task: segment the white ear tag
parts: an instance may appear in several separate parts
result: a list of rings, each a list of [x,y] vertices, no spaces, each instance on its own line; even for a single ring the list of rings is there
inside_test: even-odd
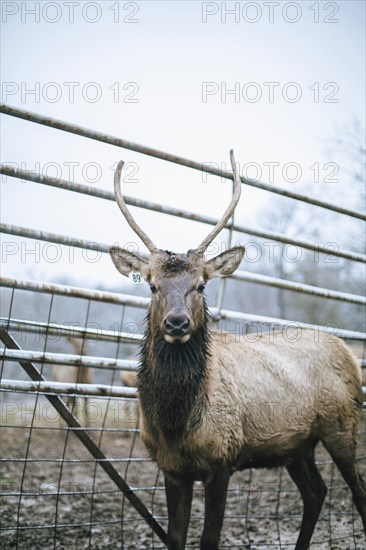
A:
[[[129,274],[129,278],[132,283],[142,283],[144,282],[142,276],[141,278],[141,274],[138,272],[132,272]]]

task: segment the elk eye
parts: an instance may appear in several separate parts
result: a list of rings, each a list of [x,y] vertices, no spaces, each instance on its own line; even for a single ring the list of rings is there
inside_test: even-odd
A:
[[[203,293],[204,290],[206,285],[204,284],[200,284],[198,287],[198,292]]]
[[[155,293],[157,291],[157,287],[153,284],[150,284],[150,289],[152,293]]]

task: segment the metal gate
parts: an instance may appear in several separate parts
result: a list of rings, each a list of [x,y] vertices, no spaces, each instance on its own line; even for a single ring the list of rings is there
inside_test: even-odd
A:
[[[135,389],[124,384],[120,377],[121,372],[134,372],[137,367],[136,353],[143,332],[125,330],[126,312],[132,309],[144,313],[149,303],[149,298],[74,286],[7,277],[2,279],[1,358],[2,419],[1,496],[3,505],[0,546],[86,547],[165,548],[167,520],[162,475],[147,457],[139,437]],[[229,490],[227,511],[222,536],[223,548],[289,548],[295,543],[301,516],[301,503],[296,489],[289,480],[285,471],[264,473],[250,470],[232,478]],[[329,491],[311,548],[363,548],[362,524],[351,502],[351,496],[326,453],[321,450],[317,461]],[[274,317],[224,308],[226,286],[224,279],[217,288],[216,302],[210,309],[215,320],[250,335],[254,326],[264,330],[312,327],[345,338],[355,351],[364,367],[366,333],[362,327],[356,330]],[[105,134],[8,106],[0,106],[3,114],[151,156],[231,180],[232,173]],[[363,296],[265,275],[250,271],[239,270],[231,277],[241,285],[254,285],[256,290],[266,287],[303,295],[305,299],[333,300],[360,309],[366,302]],[[226,227],[228,245],[233,241],[233,233],[244,242],[247,237],[295,246],[318,255],[329,255],[329,247],[305,239],[291,238],[282,233],[241,225],[232,220]],[[2,223],[2,234],[108,253],[109,244]],[[3,175],[94,197],[114,202],[113,193],[89,186],[20,170],[5,164],[0,167]],[[353,219],[366,220],[361,213],[260,182],[241,178],[244,184]],[[162,218],[173,216],[210,225],[216,224],[216,219],[152,202],[128,197],[127,204],[155,212]],[[192,513],[190,547],[196,547],[203,520],[202,487],[197,482]],[[117,329],[93,325],[93,306],[104,303],[119,321]],[[332,249],[332,256],[357,265],[365,263],[366,255],[352,250]],[[67,308],[71,301],[77,301],[80,317],[78,325],[70,326],[62,320],[62,308]],[[78,378],[72,382],[52,380],[52,368],[78,368]],[[361,470],[365,473],[366,441],[364,413],[358,453]],[[81,368],[102,374],[103,382],[93,383],[80,380]],[[72,353],[55,352],[55,343],[67,341],[77,345]],[[42,313],[27,316],[27,303],[30,309],[37,303]],[[95,343],[97,349],[93,354],[88,351],[89,342]]]

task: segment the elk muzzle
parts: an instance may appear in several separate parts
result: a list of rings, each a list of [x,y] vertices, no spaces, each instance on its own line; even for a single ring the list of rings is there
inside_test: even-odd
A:
[[[192,326],[192,322],[190,318],[187,314],[182,313],[178,313],[170,312],[165,318],[163,322],[163,331],[165,340],[169,343],[173,344],[178,343],[182,344],[187,342],[191,336]]]

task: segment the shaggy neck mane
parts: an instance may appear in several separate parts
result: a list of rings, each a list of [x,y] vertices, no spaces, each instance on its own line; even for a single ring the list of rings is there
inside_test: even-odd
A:
[[[200,415],[194,413],[195,404],[204,398],[204,383],[209,355],[209,345],[208,314],[205,306],[205,320],[201,327],[196,330],[186,344],[170,344],[160,335],[153,335],[150,324],[150,312],[147,317],[147,328],[141,352],[141,364],[138,374],[138,388],[140,401],[146,420],[155,427],[173,436],[184,432],[189,419],[191,429],[200,424]]]

